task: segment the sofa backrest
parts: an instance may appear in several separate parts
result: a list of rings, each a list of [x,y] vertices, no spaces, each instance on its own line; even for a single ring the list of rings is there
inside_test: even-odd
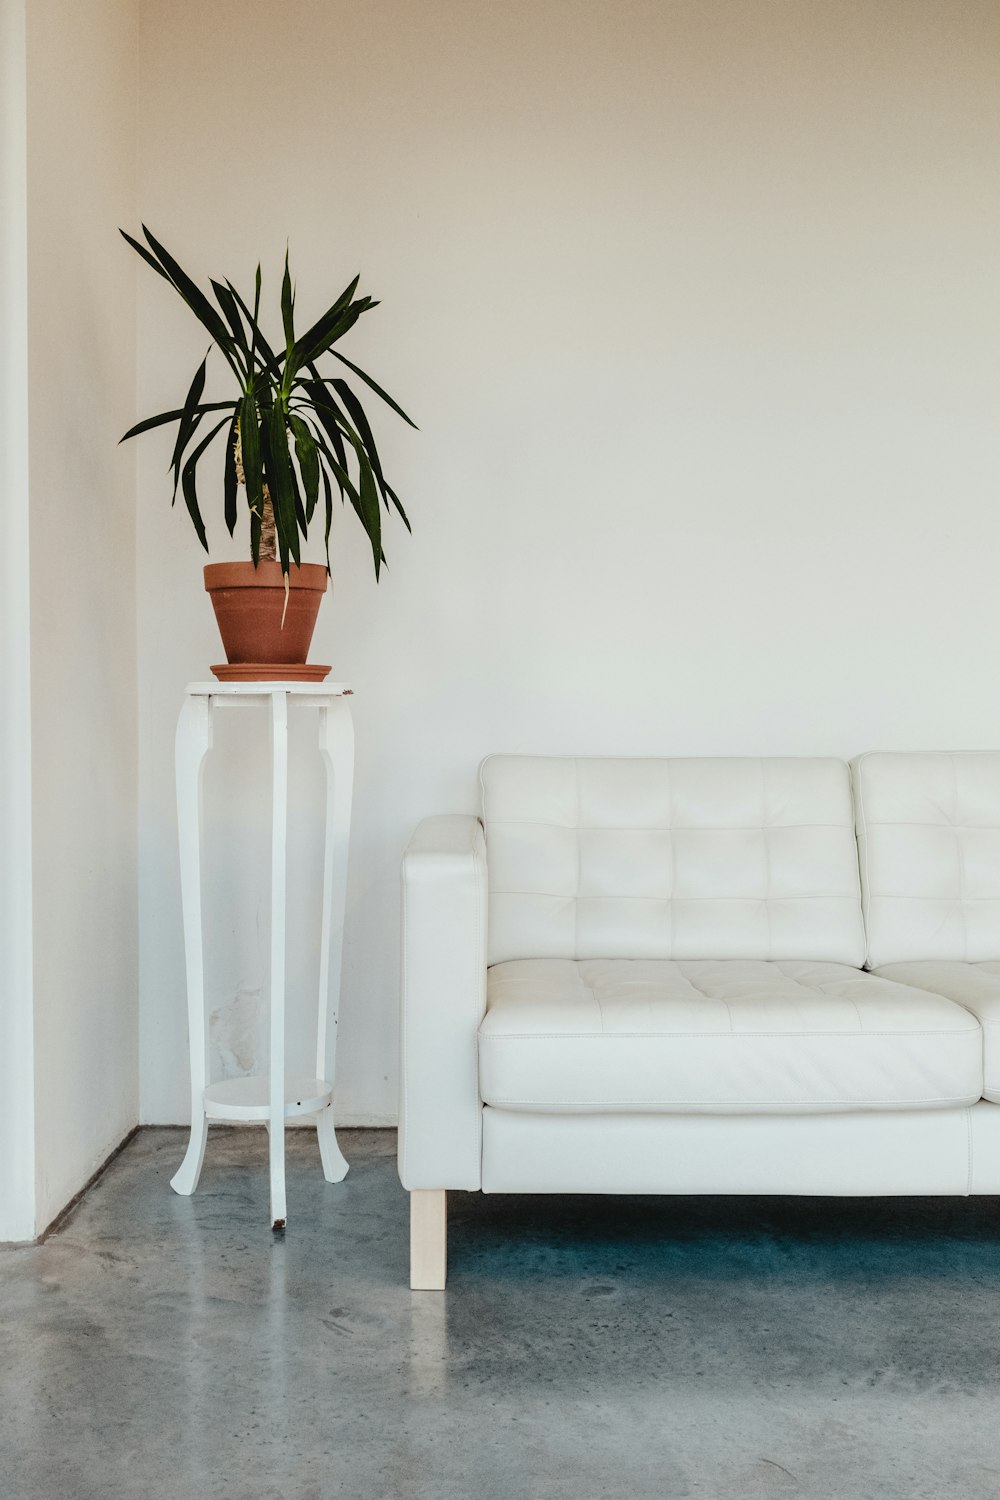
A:
[[[869,753],[852,762],[869,960],[872,967],[900,961],[1000,959],[1000,752],[952,752],[931,754]]]
[[[812,959],[862,965],[865,947],[850,778],[847,764],[833,759],[631,759],[492,756],[480,767],[489,874],[489,963],[517,958]]]

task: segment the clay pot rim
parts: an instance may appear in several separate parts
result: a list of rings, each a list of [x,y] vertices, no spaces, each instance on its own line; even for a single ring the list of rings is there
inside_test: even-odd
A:
[[[205,590],[227,588],[284,588],[284,579],[279,562],[263,559],[256,567],[249,561],[208,564],[204,566]],[[325,592],[328,584],[327,570],[324,565],[307,563],[299,565],[290,563],[289,584],[291,589],[305,589]]]

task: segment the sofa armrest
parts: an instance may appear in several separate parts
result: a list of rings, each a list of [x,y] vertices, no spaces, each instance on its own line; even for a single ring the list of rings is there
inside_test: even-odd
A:
[[[478,1189],[481,1184],[482,1109],[478,1072],[478,1032],[486,1007],[487,870],[485,837],[479,820],[471,816],[439,816],[421,822],[405,852],[402,865],[402,973],[399,1174],[406,1189]]]

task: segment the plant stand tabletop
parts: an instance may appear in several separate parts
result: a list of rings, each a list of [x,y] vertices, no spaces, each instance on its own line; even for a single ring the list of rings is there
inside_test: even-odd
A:
[[[284,1138],[286,1118],[315,1115],[325,1180],[339,1183],[349,1170],[335,1138],[333,1092],[353,774],[353,728],[349,704],[352,689],[345,683],[266,682],[190,683],[180,712],[176,735],[176,784],[190,1044],[192,1119],[188,1149],[170,1185],[182,1196],[195,1192],[203,1163],[209,1120],[258,1121],[269,1127],[271,1228],[283,1231],[286,1221]],[[201,887],[201,786],[203,761],[212,743],[212,721],[215,710],[256,708],[269,713],[272,745],[271,958],[268,1074],[209,1082]],[[326,767],[326,794],[316,1066],[314,1078],[285,1077],[285,955],[289,705],[305,704],[318,710],[319,747]]]

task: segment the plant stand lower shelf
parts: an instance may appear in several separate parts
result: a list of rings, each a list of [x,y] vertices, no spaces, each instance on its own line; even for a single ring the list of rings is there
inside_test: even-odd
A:
[[[268,1121],[271,1107],[269,1079],[264,1074],[229,1079],[207,1086],[203,1093],[204,1112],[209,1119],[236,1121]],[[284,1115],[285,1119],[318,1113],[332,1103],[332,1088],[322,1080],[285,1078]]]
[[[202,1170],[209,1120],[263,1122],[268,1128],[272,1228],[283,1231],[287,1220],[283,1134],[286,1119],[314,1115],[324,1176],[330,1183],[342,1180],[349,1169],[336,1140],[333,1111],[333,1090],[353,773],[353,730],[348,701],[352,690],[344,684],[258,681],[190,684],[178,721],[176,741],[176,776],[190,1048],[192,1121],[188,1152],[170,1184],[179,1195],[194,1193]],[[204,990],[201,872],[201,779],[203,763],[212,741],[212,718],[216,709],[255,708],[268,710],[272,734],[271,977],[269,1029],[269,1073],[208,1083],[207,1021]],[[288,713],[290,703],[318,709],[319,745],[327,770],[316,1063],[316,1078],[285,1076],[285,926],[288,778]]]

